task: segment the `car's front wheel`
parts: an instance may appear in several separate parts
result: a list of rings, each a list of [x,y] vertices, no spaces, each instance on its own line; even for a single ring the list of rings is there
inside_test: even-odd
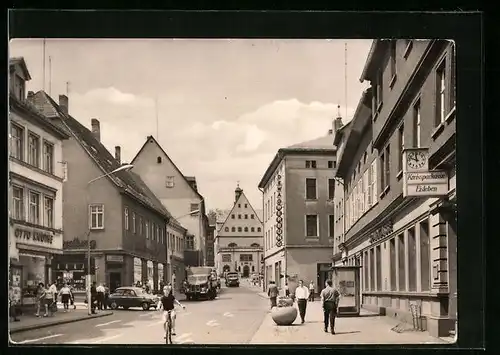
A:
[[[113,300],[110,304],[110,308],[113,310],[116,310],[118,307],[117,303],[114,301]]]

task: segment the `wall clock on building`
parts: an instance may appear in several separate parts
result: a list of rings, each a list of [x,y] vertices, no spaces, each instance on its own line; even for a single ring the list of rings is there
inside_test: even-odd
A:
[[[424,169],[427,165],[427,161],[428,157],[426,153],[422,151],[408,151],[407,154],[407,167],[411,170],[420,170]]]

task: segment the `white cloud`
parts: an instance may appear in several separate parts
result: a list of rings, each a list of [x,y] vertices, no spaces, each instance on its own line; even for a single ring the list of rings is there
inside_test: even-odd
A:
[[[234,120],[218,120],[210,122],[202,122],[203,117],[190,117],[189,105],[172,105],[167,116],[160,120],[159,139],[160,143],[184,174],[197,176],[200,192],[205,196],[209,207],[228,208],[233,201],[234,188],[238,180],[252,202],[260,204],[261,194],[256,186],[279,148],[324,136],[332,126],[332,121],[337,115],[337,104],[313,101],[307,104],[294,98],[287,100],[274,101],[234,118]],[[141,147],[148,135],[156,136],[156,120],[154,99],[123,92],[111,87],[92,90],[84,94],[73,94],[70,98],[70,113],[86,126],[90,128],[90,117],[98,117],[101,122],[101,140],[113,155],[115,145],[122,146],[122,161],[129,162]],[[347,115],[351,117],[354,110],[349,107]]]

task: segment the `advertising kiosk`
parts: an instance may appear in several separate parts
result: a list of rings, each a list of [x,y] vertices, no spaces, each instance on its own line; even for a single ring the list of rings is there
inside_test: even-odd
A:
[[[361,301],[360,292],[361,288],[360,279],[360,270],[361,266],[333,266],[331,275],[333,284],[340,294],[340,299],[338,311],[338,316],[343,317],[356,316],[360,316]]]

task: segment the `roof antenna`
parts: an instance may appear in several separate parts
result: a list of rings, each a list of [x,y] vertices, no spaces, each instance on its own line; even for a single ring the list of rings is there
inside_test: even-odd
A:
[[[348,93],[347,74],[347,42],[345,42],[345,119],[348,119],[347,114],[347,105]]]
[[[45,91],[46,77],[46,40],[44,37],[43,42],[43,84],[42,86],[44,91]]]
[[[156,125],[156,138],[159,142],[159,128],[158,111],[158,97],[156,94],[155,99],[155,107]]]
[[[69,97],[70,86],[70,82],[68,80],[66,83],[66,96]]]
[[[51,96],[51,57],[49,54],[49,96]]]
[[[338,116],[336,117],[341,117],[340,106],[340,104],[338,104]]]

